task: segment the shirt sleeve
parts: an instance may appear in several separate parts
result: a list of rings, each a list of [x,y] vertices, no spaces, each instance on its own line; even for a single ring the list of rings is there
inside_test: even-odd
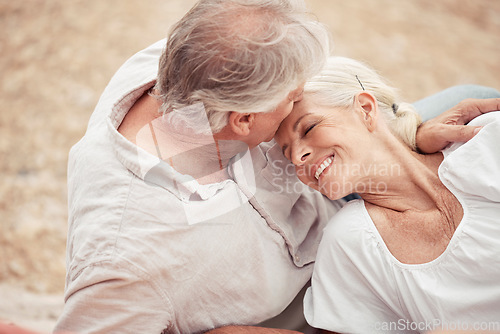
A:
[[[312,279],[312,284],[306,293],[304,300],[304,308],[306,319],[311,326],[339,333],[369,333],[384,332],[384,327],[391,323],[397,324],[401,317],[392,310],[397,309],[398,299],[393,287],[390,267],[386,270],[390,264],[379,251],[380,244],[369,225],[370,221],[363,214],[364,201],[356,200],[348,203],[329,223],[324,232],[319,248]]]
[[[68,284],[65,305],[54,332],[87,333],[156,333],[169,332],[172,322],[172,311],[167,296],[162,296],[151,282],[135,273],[124,268],[119,268],[107,262],[103,262],[96,265],[88,266],[81,271],[75,279]]]
[[[444,181],[451,187],[455,188],[462,192],[483,197],[494,202],[500,202],[500,111],[482,115],[473,120],[469,125],[483,126],[479,133],[467,143],[456,143],[452,145],[447,149],[443,151],[445,159],[440,167],[440,177]]]

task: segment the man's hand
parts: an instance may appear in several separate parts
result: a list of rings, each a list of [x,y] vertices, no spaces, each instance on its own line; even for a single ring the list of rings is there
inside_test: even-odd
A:
[[[471,139],[474,135],[478,133],[481,127],[475,126],[467,126],[466,124],[478,116],[488,112],[500,110],[500,98],[495,98],[491,99],[468,99],[464,100],[454,107],[448,110],[442,114],[432,119],[425,122],[417,129],[416,140],[417,146],[420,151],[424,153],[434,153],[445,148],[450,142],[465,142]]]

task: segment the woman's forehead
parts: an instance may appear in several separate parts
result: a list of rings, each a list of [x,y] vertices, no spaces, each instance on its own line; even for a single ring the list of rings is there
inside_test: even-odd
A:
[[[294,104],[292,111],[288,117],[287,118],[293,119],[292,118],[296,119],[307,113],[313,112],[314,106],[311,96],[304,95],[303,99],[301,101]]]
[[[289,115],[284,119],[280,126],[280,129],[284,129],[293,130],[293,126],[297,119],[301,117],[306,111],[307,110],[306,106],[303,102],[303,99],[301,102],[295,103],[293,108]]]
[[[301,117],[306,113],[308,109],[306,104],[303,99],[302,101],[295,103],[293,108],[291,112],[282,122],[276,133],[275,138],[282,147],[282,141],[285,141],[287,137],[291,135],[297,130],[294,126]]]

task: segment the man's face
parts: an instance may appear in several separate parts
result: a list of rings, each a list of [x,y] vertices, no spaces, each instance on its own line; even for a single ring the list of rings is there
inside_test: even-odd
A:
[[[272,140],[282,121],[289,115],[292,110],[294,103],[301,101],[303,97],[304,84],[301,84],[300,86],[290,92],[287,97],[280,102],[274,111],[266,113],[255,113],[255,123],[252,132],[252,139],[248,146],[254,147],[263,142],[266,142]]]

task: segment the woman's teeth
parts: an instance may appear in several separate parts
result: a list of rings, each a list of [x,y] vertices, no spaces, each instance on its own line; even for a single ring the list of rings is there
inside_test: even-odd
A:
[[[320,176],[326,168],[333,162],[333,156],[324,160],[322,164],[321,163],[320,167],[316,170],[315,177],[318,181]]]

